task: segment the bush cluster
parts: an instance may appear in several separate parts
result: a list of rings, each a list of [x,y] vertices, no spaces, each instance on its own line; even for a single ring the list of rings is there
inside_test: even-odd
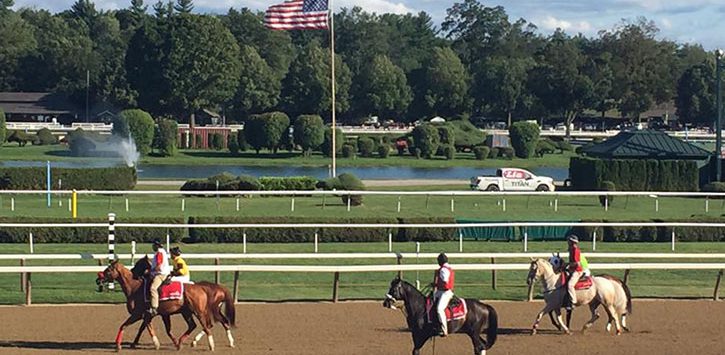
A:
[[[123,138],[127,138],[131,137],[134,141],[140,154],[147,155],[151,150],[155,129],[154,122],[150,114],[140,109],[131,109],[120,112],[114,119],[113,124],[112,134]]]
[[[606,242],[671,242],[672,232],[672,227],[600,227],[596,228],[598,240],[602,240]],[[690,227],[686,228],[676,228],[675,233],[677,241],[686,242],[716,242],[725,241],[725,228]],[[722,222],[721,218],[714,217],[694,216],[694,218],[678,220],[667,220],[667,222],[713,223]],[[574,227],[573,232],[582,239],[591,241],[596,227]],[[640,222],[654,223],[663,222],[663,220],[648,220]],[[607,222],[600,220],[588,220],[582,222]]]
[[[258,179],[252,176],[245,175],[237,176],[225,172],[205,179],[196,179],[187,181],[181,188],[181,191],[217,191],[217,180],[219,183],[219,191],[256,191],[260,190],[271,191],[281,191],[285,190],[300,191],[308,191],[315,190],[318,180],[311,177],[262,177]]]
[[[36,135],[36,139],[34,140],[33,144],[38,145],[53,145],[58,144],[59,140],[48,128],[43,128],[38,131]]]
[[[34,243],[107,243],[108,231],[107,227],[97,228],[56,228],[34,227],[32,228],[10,228],[0,229],[0,243],[27,243],[29,233],[33,232]],[[115,236],[118,243],[127,243],[133,241],[140,243],[149,243],[163,236],[168,232],[173,242],[180,242],[184,235],[184,230],[175,228],[171,229],[159,228],[117,228]],[[69,219],[55,218],[13,217],[0,217],[0,222],[5,223],[67,223]],[[186,222],[185,218],[171,218],[167,217],[161,218],[145,218],[123,219],[123,223],[149,223],[182,224]],[[79,223],[105,223],[108,219],[98,218],[79,218],[73,221]]]
[[[318,180],[311,177],[302,176],[300,177],[260,177],[259,181],[262,186],[262,190],[269,191],[310,191],[315,190]]]
[[[131,190],[136,186],[137,178],[135,167],[113,167],[111,168],[85,168],[81,169],[61,168],[51,168],[53,189],[57,189],[58,180],[62,180],[62,189],[89,190]],[[9,168],[0,167],[0,189],[7,190],[42,190],[47,189],[46,167],[29,167]]]
[[[363,182],[354,175],[347,173],[343,173],[336,177],[326,180],[318,185],[326,190],[349,191],[364,191],[365,189]],[[363,195],[341,195],[342,201],[346,205],[350,199],[350,206],[360,206],[363,202]]]
[[[574,189],[579,190],[596,190],[601,186],[603,181],[610,181],[616,185],[619,191],[697,191],[699,182],[699,170],[695,161],[685,160],[607,159],[602,159],[578,157],[572,157],[570,161],[569,175]]]
[[[166,119],[159,120],[156,132],[156,146],[161,156],[166,157],[174,156],[177,152],[177,145],[178,125],[176,120]]]
[[[483,146],[477,146],[473,148],[473,152],[477,160],[484,160],[488,158],[490,154],[491,149],[489,147]]]
[[[516,156],[520,158],[532,158],[536,152],[537,144],[539,140],[540,129],[537,124],[530,122],[514,122],[509,129],[509,134],[512,146],[514,148]]]

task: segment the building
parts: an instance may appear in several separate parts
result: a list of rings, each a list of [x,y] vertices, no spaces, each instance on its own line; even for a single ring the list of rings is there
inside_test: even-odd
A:
[[[51,93],[13,92],[0,92],[0,107],[5,113],[7,121],[20,122],[58,122],[75,119],[77,114],[77,110],[64,95]]]

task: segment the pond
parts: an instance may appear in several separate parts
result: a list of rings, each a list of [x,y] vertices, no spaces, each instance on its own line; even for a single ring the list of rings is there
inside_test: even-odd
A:
[[[277,166],[263,167],[253,166],[215,165],[199,165],[195,166],[179,165],[163,165],[143,164],[138,167],[138,176],[142,179],[178,179],[203,178],[224,172],[228,172],[234,175],[271,176],[310,176],[320,179],[327,178],[330,172],[328,167],[311,167]],[[385,167],[340,167],[337,174],[350,173],[367,180],[427,179],[465,180],[477,175],[495,174],[495,168],[458,167],[440,168]],[[115,162],[107,161],[75,161],[71,162],[51,162],[52,167],[77,168],[109,167],[119,165]],[[556,181],[562,181],[568,178],[568,167],[542,167],[532,169],[533,174],[551,177]],[[6,161],[0,163],[4,167],[44,167],[46,163],[37,161]]]

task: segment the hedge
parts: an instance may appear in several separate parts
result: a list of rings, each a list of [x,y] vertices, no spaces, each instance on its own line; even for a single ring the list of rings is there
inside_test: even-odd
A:
[[[672,233],[673,227],[638,227],[574,227],[573,232],[582,240],[591,241],[595,230],[597,231],[597,240],[607,242],[671,242]],[[725,228],[697,227],[683,227],[679,228],[675,227],[675,232],[676,240],[682,242],[712,242],[725,241]],[[722,223],[725,219],[721,218],[703,217],[698,217],[690,219],[668,220],[664,221],[660,219],[640,221],[643,223],[681,222],[696,223]],[[608,222],[605,220],[588,220],[583,222]]]
[[[33,232],[34,243],[106,243],[108,239],[108,227],[94,228],[83,228],[79,227],[57,228],[31,227],[33,228],[8,228],[0,229],[0,243],[28,243],[28,233]],[[140,243],[149,243],[156,239],[164,239],[168,230],[164,228],[116,228],[116,241],[120,243],[127,243],[133,241]],[[71,219],[65,218],[4,217],[0,217],[0,223],[69,223]],[[185,224],[185,218],[138,218],[117,220],[117,222],[130,223],[150,223]],[[177,242],[181,241],[184,235],[184,229],[169,229],[168,232],[172,241]],[[107,219],[99,218],[79,218],[72,221],[76,223],[107,223]]]
[[[399,242],[407,242],[414,241],[418,242],[437,241],[448,241],[457,240],[458,236],[458,228],[399,228],[395,240]],[[418,217],[416,218],[398,218],[398,224],[444,224],[457,223],[453,217]]]
[[[262,185],[257,178],[251,176],[243,175],[238,177],[226,172],[224,173],[218,174],[205,179],[198,179],[188,180],[180,189],[180,191],[256,191],[262,189]]]
[[[297,191],[308,191],[315,190],[318,180],[315,178],[303,176],[301,177],[260,177],[259,180],[262,186],[262,190],[269,191],[282,191],[286,190]]]
[[[613,159],[609,160],[579,157],[571,157],[570,162],[569,174],[574,190],[595,190],[605,181],[612,181],[616,186],[618,191],[697,191],[699,182],[699,171],[696,161],[684,160],[639,160]]]
[[[87,190],[131,190],[135,187],[137,180],[136,169],[132,167],[113,167],[111,168],[85,168],[81,169],[63,168],[51,168],[53,189],[58,189],[58,181],[62,179],[62,187],[66,189]],[[0,190],[42,190],[47,189],[46,167],[26,167],[10,168],[0,167]]]
[[[537,124],[530,122],[514,122],[509,129],[509,134],[512,146],[515,150],[517,158],[532,158],[536,152],[537,143],[539,140],[540,130]]]

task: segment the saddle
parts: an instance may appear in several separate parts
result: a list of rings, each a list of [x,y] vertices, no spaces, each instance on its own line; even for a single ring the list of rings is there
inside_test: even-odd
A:
[[[587,290],[592,287],[593,283],[593,279],[591,276],[583,275],[577,282],[575,286],[575,290]],[[566,287],[566,286],[568,282],[568,276],[566,273],[562,273],[561,277],[562,281],[561,287]]]
[[[446,317],[448,322],[465,318],[467,313],[467,308],[465,300],[454,295],[445,310]],[[426,308],[427,322],[437,324],[438,322],[438,318],[436,310],[434,306],[433,297],[430,296],[426,298]]]
[[[183,299],[184,287],[184,283],[177,281],[169,281],[168,279],[159,287],[159,301],[175,300],[179,300]],[[145,292],[146,302],[150,301],[149,297],[150,283],[148,279],[144,278],[144,288]]]

